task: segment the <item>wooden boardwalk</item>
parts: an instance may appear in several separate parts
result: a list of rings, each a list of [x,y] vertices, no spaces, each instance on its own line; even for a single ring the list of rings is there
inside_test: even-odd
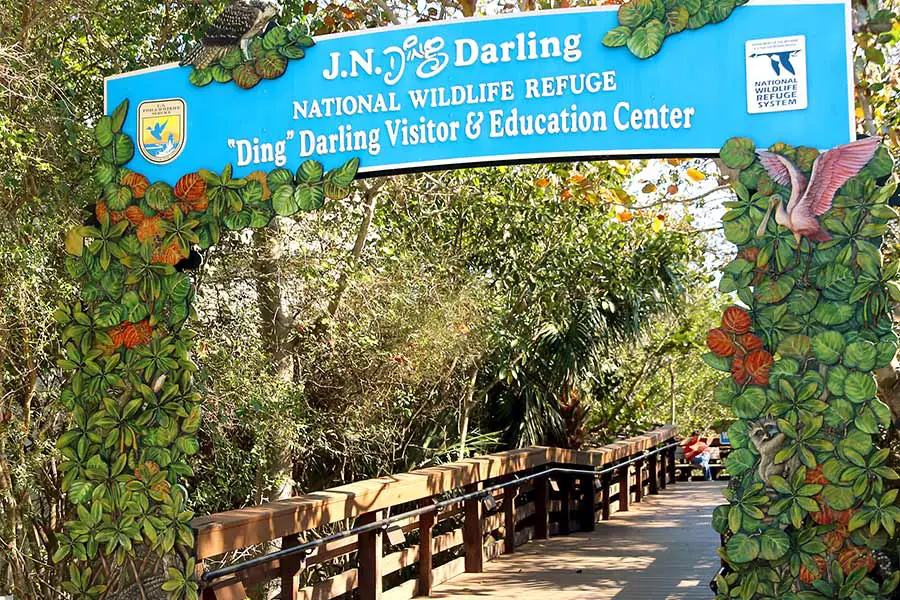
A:
[[[488,600],[492,598],[508,600],[709,600],[714,596],[707,586],[719,567],[719,560],[715,552],[720,540],[710,525],[713,508],[723,502],[721,482],[684,482],[670,487],[656,496],[649,496],[626,513],[615,513],[609,521],[597,524],[596,531],[532,542],[518,549],[515,554],[502,556],[485,565],[485,573],[461,575],[436,588],[433,597],[460,600]]]

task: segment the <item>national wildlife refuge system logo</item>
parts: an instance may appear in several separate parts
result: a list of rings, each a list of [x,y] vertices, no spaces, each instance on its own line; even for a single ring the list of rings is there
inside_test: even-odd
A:
[[[749,114],[802,110],[807,108],[807,80],[805,35],[751,40],[746,42],[747,105]]]
[[[137,127],[140,153],[149,162],[160,165],[169,163],[176,159],[182,151],[185,143],[186,109],[185,101],[181,99],[165,99],[166,100],[143,101],[137,109],[138,123]]]

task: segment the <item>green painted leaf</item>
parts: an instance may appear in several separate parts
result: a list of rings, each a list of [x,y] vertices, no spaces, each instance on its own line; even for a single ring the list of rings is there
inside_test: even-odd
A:
[[[220,83],[227,83],[232,80],[232,76],[231,72],[220,64],[214,64],[210,69],[211,75],[214,80]]]
[[[724,462],[730,476],[734,477],[738,477],[751,470],[755,467],[757,460],[756,456],[749,450],[744,448],[732,451]]]
[[[322,164],[315,160],[307,160],[301,164],[296,173],[296,181],[299,183],[314,184],[320,182],[324,175],[324,168]]]
[[[859,340],[847,345],[844,357],[843,364],[850,368],[862,371],[869,371],[873,369],[877,358],[877,350],[874,343],[864,340]]]
[[[637,57],[641,59],[645,59],[654,55],[660,50],[666,35],[666,28],[660,21],[653,19],[644,25],[636,28],[632,33],[628,40],[627,45],[628,49]]]
[[[619,6],[618,13],[618,24],[634,29],[651,19],[654,11],[654,4],[652,0],[631,0]]]
[[[273,50],[289,42],[289,31],[283,26],[276,26],[268,31],[263,38],[263,45],[266,50]]]
[[[875,397],[877,390],[875,379],[870,373],[866,373],[854,371],[849,373],[846,377],[844,384],[844,392],[846,397],[853,402],[859,403],[867,401]]]
[[[114,134],[112,130],[112,119],[108,116],[102,116],[98,121],[95,127],[94,132],[98,145],[102,148],[106,147],[112,144],[114,138]]]
[[[174,198],[172,188],[164,182],[156,182],[147,189],[144,200],[149,206],[155,210],[160,211],[164,210],[170,207]]]
[[[114,134],[120,134],[122,130],[128,112],[129,104],[128,99],[125,99],[115,108],[111,116],[111,129]]]
[[[721,404],[725,406],[731,406],[733,399],[740,391],[740,386],[735,382],[731,376],[720,379],[717,383],[714,390],[714,398]]]
[[[754,295],[759,302],[766,304],[772,304],[780,302],[790,294],[795,284],[795,280],[791,277],[787,276],[783,276],[776,280],[771,278],[767,278],[757,286]]]
[[[712,9],[710,12],[710,21],[713,23],[718,23],[727,19],[731,14],[735,7],[735,0],[713,0],[712,5]]]
[[[294,60],[303,59],[305,56],[305,50],[300,46],[295,44],[291,44],[280,47],[278,51],[280,55],[288,59]]]
[[[778,353],[785,357],[803,360],[811,353],[811,345],[809,337],[797,334],[786,337],[778,346]]]
[[[278,190],[281,186],[288,185],[292,185],[294,180],[293,174],[288,170],[281,167],[270,172],[267,176],[267,183],[270,190],[273,193]]]
[[[324,204],[325,192],[325,187],[321,184],[308,184],[302,183],[297,186],[294,195],[296,203],[300,210],[307,211],[319,210]]]
[[[677,6],[666,11],[665,22],[667,33],[669,35],[678,33],[686,29],[690,16],[688,9],[683,6]]]
[[[631,28],[621,25],[612,29],[603,37],[602,42],[603,45],[609,47],[618,47],[625,46],[632,32]]]
[[[746,214],[736,219],[724,223],[724,233],[727,240],[732,243],[739,246],[743,245],[751,239],[755,229],[753,220]]]
[[[692,14],[688,24],[688,29],[695,30],[707,25],[710,21],[710,17],[709,13],[705,8],[701,7],[698,11]]]
[[[828,326],[840,325],[847,322],[853,317],[855,310],[854,306],[848,304],[832,302],[820,302],[812,312],[813,318],[821,324]]]
[[[727,167],[734,169],[746,169],[752,164],[756,158],[755,153],[755,145],[751,139],[740,137],[734,137],[727,140],[720,151],[720,157]],[[700,4],[699,0],[695,3],[699,11]],[[691,14],[697,13],[695,9]]]
[[[235,67],[232,74],[236,85],[243,89],[251,89],[257,85],[261,80],[261,77],[257,74],[252,65],[248,64],[242,64]]]
[[[294,190],[292,186],[283,185],[274,192],[272,199],[272,206],[276,214],[280,216],[288,216],[297,212],[300,208],[295,197]]]
[[[258,75],[264,79],[275,79],[284,74],[287,66],[287,59],[276,53],[269,53],[258,60],[255,65],[255,70]]]
[[[762,388],[751,386],[734,399],[732,408],[734,413],[740,418],[749,419],[753,419],[759,417],[765,408],[767,402],[766,395]]]
[[[797,288],[789,295],[787,304],[789,312],[796,316],[802,316],[807,314],[813,310],[818,302],[819,298],[819,294],[815,289],[809,288]]]
[[[856,283],[854,274],[849,268],[839,263],[833,262],[820,269],[816,277],[816,285],[822,292],[822,294],[826,299],[836,301],[846,301],[849,297]]]
[[[191,84],[198,87],[202,87],[207,85],[213,81],[213,75],[211,69],[208,68],[200,69],[195,68],[189,75],[189,80]]]
[[[719,505],[714,509],[712,519],[712,527],[717,533],[724,534],[729,530],[728,515],[730,509],[730,505]]]
[[[718,356],[711,352],[708,352],[702,355],[702,358],[706,364],[714,369],[730,373],[731,371],[731,361],[727,358]]]
[[[746,563],[756,559],[760,551],[760,543],[757,538],[753,538],[743,533],[737,533],[729,539],[726,545],[726,551],[729,559],[733,562],[739,564]]]
[[[760,536],[760,544],[759,557],[765,560],[773,561],[779,559],[787,553],[791,545],[790,539],[787,533],[781,529],[777,528],[769,528],[764,530]]]
[[[839,486],[835,485],[826,485],[822,491],[822,496],[826,505],[835,510],[846,510],[852,507],[856,504],[857,499],[850,487]]]
[[[838,332],[829,330],[816,335],[811,340],[811,346],[813,354],[820,362],[831,365],[838,362],[844,349],[844,337]]]

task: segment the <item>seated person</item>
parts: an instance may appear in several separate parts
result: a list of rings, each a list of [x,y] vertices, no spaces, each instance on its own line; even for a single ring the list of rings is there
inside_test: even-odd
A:
[[[700,440],[699,432],[693,431],[690,437],[683,444],[684,448],[685,460],[695,465],[702,466],[704,473],[704,478],[708,481],[712,480],[711,470],[709,465],[711,456],[708,445],[704,442]]]

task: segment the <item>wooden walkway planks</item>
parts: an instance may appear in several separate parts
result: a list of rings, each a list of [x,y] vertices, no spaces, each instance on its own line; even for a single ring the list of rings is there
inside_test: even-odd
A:
[[[432,597],[459,600],[515,599],[519,600],[710,600],[713,595],[707,586],[719,567],[719,560],[715,552],[720,540],[710,525],[713,507],[725,502],[721,494],[723,482],[685,482],[671,487],[657,496],[647,496],[641,504],[632,505],[631,512],[614,514],[611,520],[597,524],[597,531],[533,542],[522,547],[513,555],[502,556],[487,564],[484,573],[462,575],[436,588]]]

